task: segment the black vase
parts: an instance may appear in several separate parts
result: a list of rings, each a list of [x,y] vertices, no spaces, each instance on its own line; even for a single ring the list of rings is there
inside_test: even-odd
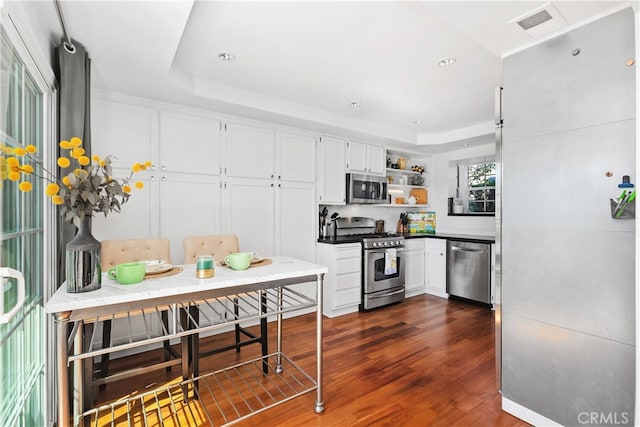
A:
[[[91,233],[91,217],[84,217],[79,226],[76,236],[66,246],[66,280],[67,292],[72,293],[86,292],[96,290],[101,287],[101,245],[99,241],[95,239]]]

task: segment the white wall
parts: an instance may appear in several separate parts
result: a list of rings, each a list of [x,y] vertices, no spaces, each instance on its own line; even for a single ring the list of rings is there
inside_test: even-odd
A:
[[[470,234],[495,235],[495,217],[448,216],[448,192],[449,172],[449,161],[486,156],[495,154],[495,141],[493,135],[487,135],[487,144],[444,153],[435,155],[431,158],[430,206],[429,211],[436,211],[436,226],[437,232]]]

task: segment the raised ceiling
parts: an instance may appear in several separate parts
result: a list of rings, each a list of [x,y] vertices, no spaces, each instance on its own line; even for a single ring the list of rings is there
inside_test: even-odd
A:
[[[543,2],[499,1],[447,2],[274,2],[170,1],[114,2],[62,0],[62,9],[70,35],[86,47],[92,59],[92,84],[95,88],[210,109],[221,112],[384,142],[399,146],[431,146],[488,134],[492,129],[495,87],[501,83],[501,56],[535,42],[534,38],[510,21],[547,4]],[[608,1],[592,2],[560,1],[551,3],[570,27],[622,7],[629,3]],[[446,57],[456,57],[455,65],[441,68],[437,62]],[[218,58],[219,53],[232,53],[236,60],[224,62]],[[357,109],[348,105],[354,101],[362,103]]]

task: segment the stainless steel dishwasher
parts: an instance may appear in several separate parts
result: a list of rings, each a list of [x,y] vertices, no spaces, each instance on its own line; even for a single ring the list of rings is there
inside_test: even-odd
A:
[[[491,305],[490,276],[491,263],[490,244],[482,243],[448,240],[447,243],[447,274],[446,278],[447,292],[451,295]]]

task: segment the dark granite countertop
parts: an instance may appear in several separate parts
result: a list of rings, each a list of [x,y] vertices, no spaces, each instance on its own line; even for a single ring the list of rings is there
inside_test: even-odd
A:
[[[495,243],[495,236],[481,235],[462,234],[448,233],[440,233],[432,234],[420,233],[422,234],[414,233],[406,233],[404,235],[405,239],[428,238],[436,238],[450,240],[473,242],[484,243]]]
[[[405,239],[430,238],[434,238],[450,240],[484,243],[494,243],[496,238],[492,236],[482,235],[459,234],[451,233],[421,234],[414,233],[406,233],[404,235]],[[361,239],[350,236],[340,236],[335,238],[319,239],[317,241],[318,243],[333,244],[356,243],[360,242]]]

